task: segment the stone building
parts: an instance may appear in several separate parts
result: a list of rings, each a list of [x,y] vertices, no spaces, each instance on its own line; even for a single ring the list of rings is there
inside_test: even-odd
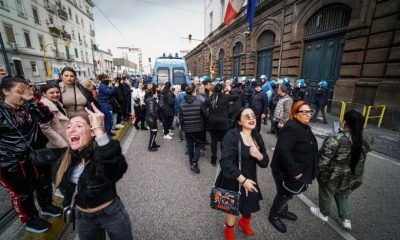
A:
[[[4,43],[8,61],[10,65],[12,75],[22,75],[35,82],[40,82],[50,78],[57,78],[61,70],[66,66],[71,66],[76,70],[79,78],[82,79],[94,77],[93,54],[92,46],[95,42],[94,22],[92,8],[95,6],[93,1],[89,0],[32,0],[28,1],[18,0],[0,0],[0,32]],[[2,55],[0,59],[0,65],[6,65]]]
[[[249,33],[246,12],[246,6],[242,8],[238,15],[228,27],[222,24],[205,38],[203,42],[185,56],[192,76],[210,74],[210,63],[212,63],[216,76],[222,76],[228,78],[241,75],[258,76],[266,74],[273,78],[288,76],[292,77],[292,81],[298,78],[303,78],[309,81],[310,86],[314,88],[321,79],[327,79],[330,87],[330,97],[337,100],[368,105],[380,105],[385,104],[387,108],[384,119],[383,126],[390,128],[398,128],[400,124],[400,4],[399,0],[271,0],[261,2],[257,5],[253,31]]]

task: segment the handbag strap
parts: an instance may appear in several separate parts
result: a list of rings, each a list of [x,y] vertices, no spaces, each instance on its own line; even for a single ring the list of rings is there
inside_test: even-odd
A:
[[[70,207],[72,209],[74,207],[75,203],[75,198],[77,194],[78,188],[78,184],[76,184],[74,192],[72,196]]]
[[[238,139],[238,153],[239,167],[240,173],[241,171],[241,167],[242,159],[241,154],[242,156],[241,151],[241,141],[239,137]],[[219,163],[218,165],[218,169],[217,167],[216,175],[214,181],[214,186],[215,188],[215,183],[221,171],[221,168]],[[238,192],[240,195],[240,189],[242,184],[239,181],[239,188]]]

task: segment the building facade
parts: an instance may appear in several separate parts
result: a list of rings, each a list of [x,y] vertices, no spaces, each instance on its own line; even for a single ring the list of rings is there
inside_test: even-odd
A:
[[[0,0],[0,29],[9,61],[11,66],[12,74],[22,75],[35,82],[39,82],[51,78],[58,78],[58,75],[63,67],[68,66],[73,67],[77,72],[79,79],[94,77],[94,72],[93,61],[94,55],[92,46],[95,42],[95,38],[94,23],[92,11],[94,4],[92,0]]]
[[[109,49],[106,51],[100,49],[95,55],[96,65],[96,73],[99,74],[106,74],[110,76],[110,77],[114,77],[113,74],[113,54],[112,54],[110,49]]]
[[[400,40],[400,1],[396,0],[339,0],[273,0],[259,2],[256,8],[256,12],[253,31],[249,33],[245,6],[229,26],[221,24],[204,39],[209,45],[202,43],[185,56],[192,75],[201,75],[210,74],[210,64],[212,63],[216,76],[227,78],[243,75],[258,76],[265,74],[272,78],[290,76],[294,82],[296,78],[303,78],[308,81],[310,86],[315,88],[318,82],[323,79],[328,80],[330,88],[330,98],[343,101],[367,105],[386,105],[387,109],[384,118],[383,126],[390,128],[397,128],[400,124]]]
[[[143,65],[143,57],[142,52],[140,48],[128,47],[117,47],[118,50],[120,50],[120,58],[124,58],[128,60],[130,62],[134,64],[134,65],[133,69],[130,69],[130,71],[136,72],[132,74],[136,74],[139,72],[143,73],[144,70]]]

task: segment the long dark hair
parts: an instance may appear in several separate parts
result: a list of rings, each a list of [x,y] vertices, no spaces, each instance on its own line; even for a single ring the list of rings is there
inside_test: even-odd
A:
[[[76,78],[77,76],[76,72],[73,68],[69,67],[64,67],[61,72],[61,74],[62,76],[64,72],[68,71],[73,73]]]
[[[211,100],[210,105],[211,103],[211,108],[214,109],[218,108],[218,107],[217,103],[223,90],[223,86],[220,84],[216,84],[213,88],[213,94],[211,96]]]
[[[241,132],[243,128],[242,127],[239,123],[241,118],[241,116],[244,110],[249,109],[250,109],[254,112],[251,108],[247,107],[242,107],[239,111],[237,115],[236,116],[234,124],[235,128],[240,132]],[[263,140],[261,136],[256,129],[252,129],[251,133],[251,137],[252,137],[254,142],[259,146],[257,147],[261,147],[262,144],[263,146]],[[255,119],[254,119],[255,121],[257,120]]]
[[[353,174],[355,174],[355,170],[356,166],[360,159],[360,157],[362,150],[362,136],[363,130],[364,118],[361,113],[358,112],[354,110],[348,110],[344,115],[344,120],[350,129],[352,141],[351,152],[351,156],[350,167]]]
[[[3,92],[3,90],[7,90],[8,91],[12,89],[13,87],[19,83],[28,84],[28,83],[25,79],[16,77],[9,76],[5,76],[1,81],[0,86],[0,97],[4,99],[3,100],[5,99],[5,95]]]
[[[49,89],[53,88],[57,88],[60,92],[60,87],[58,85],[54,84],[50,84],[52,83],[48,84],[45,84],[41,86],[40,91],[42,93],[46,93]]]
[[[170,82],[166,82],[164,85],[164,86],[161,93],[163,94],[168,92],[169,91],[171,87],[171,83]]]

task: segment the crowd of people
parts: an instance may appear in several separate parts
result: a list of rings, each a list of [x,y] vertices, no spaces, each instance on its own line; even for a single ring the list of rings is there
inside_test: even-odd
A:
[[[162,124],[163,140],[173,140],[175,120],[179,142],[184,140],[190,171],[200,174],[199,160],[207,145],[211,145],[210,163],[215,166],[219,162],[221,170],[214,185],[232,191],[240,191],[240,217],[238,224],[245,234],[254,235],[251,225],[252,215],[260,210],[259,202],[263,199],[257,176],[257,166],[266,169],[270,163],[276,189],[276,195],[271,206],[268,219],[277,230],[283,233],[287,231],[286,226],[282,219],[296,221],[298,217],[288,209],[288,202],[294,196],[306,190],[313,180],[319,179],[319,208],[310,208],[311,213],[324,221],[328,220],[332,199],[336,199],[343,228],[351,230],[349,194],[361,185],[366,154],[371,150],[373,142],[371,137],[363,131],[363,115],[353,110],[346,112],[339,133],[327,138],[320,149],[309,125],[309,121],[316,121],[318,113],[322,112],[323,123],[327,123],[325,107],[328,103],[329,89],[327,80],[322,80],[313,92],[304,79],[297,79],[293,87],[290,77],[270,81],[264,74],[258,79],[244,77],[228,79],[217,78],[213,80],[208,76],[194,78],[192,82],[176,86],[168,82],[163,85],[156,85],[148,78],[133,79],[127,76],[111,79],[105,74],[98,75],[96,80],[78,81],[75,70],[66,66],[62,71],[59,79],[49,81],[38,89],[21,76],[3,78],[0,85],[0,183],[10,194],[14,208],[22,222],[26,223],[26,230],[38,233],[47,231],[52,225],[40,216],[58,217],[73,207],[80,239],[105,239],[105,232],[112,239],[132,239],[132,229],[127,211],[118,196],[115,185],[127,170],[127,164],[121,152],[120,143],[112,139],[114,132],[134,115],[134,128],[149,132],[148,152],[158,151],[160,145],[156,143],[158,124]],[[58,160],[48,164],[38,165],[32,160],[32,152],[42,148],[52,149]],[[261,133],[262,125],[269,121],[268,136],[278,138],[271,161]],[[234,239],[235,215],[225,214],[226,226],[224,231],[226,239]],[[64,198],[63,209],[53,205],[52,197],[55,193]],[[35,206],[34,192],[41,211]],[[211,143],[206,139],[209,131]]]

